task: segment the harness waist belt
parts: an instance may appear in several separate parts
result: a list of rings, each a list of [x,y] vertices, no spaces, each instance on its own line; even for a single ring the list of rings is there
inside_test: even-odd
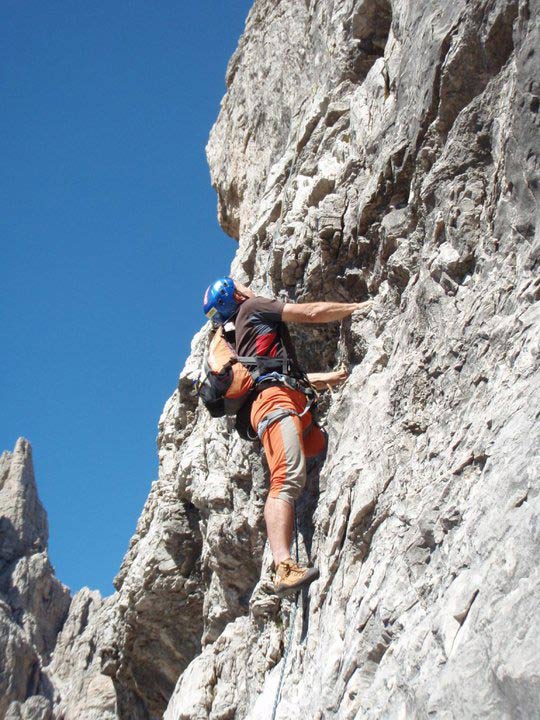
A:
[[[280,373],[274,371],[273,372],[262,375],[257,379],[256,384],[258,390],[262,390],[275,385],[276,384],[282,384],[294,390],[302,391],[305,394],[309,394],[310,389],[307,385],[296,378],[289,375]]]
[[[260,374],[272,371],[279,371],[283,373],[289,372],[289,367],[290,363],[289,358],[272,358],[265,356],[237,356],[236,361],[237,361],[246,366],[252,366],[258,369]]]

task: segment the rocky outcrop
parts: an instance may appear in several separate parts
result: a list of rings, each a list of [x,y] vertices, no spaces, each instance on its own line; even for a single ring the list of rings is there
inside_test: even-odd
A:
[[[202,342],[194,345],[194,352],[183,372],[179,387],[167,405],[160,421],[160,478],[153,486],[130,547],[115,583],[118,591],[115,603],[117,610],[115,639],[107,650],[112,674],[122,699],[121,714],[131,717],[161,717],[179,675],[200,652],[201,647],[217,639],[229,622],[247,613],[251,592],[258,579],[264,542],[261,528],[264,479],[259,457],[244,447],[243,441],[232,436],[226,421],[218,422],[218,431],[196,404],[192,380],[200,365]]]
[[[111,599],[103,600],[98,592],[83,588],[73,597],[69,614],[57,639],[52,661],[45,669],[44,673],[53,689],[54,718],[60,720],[114,720],[118,717],[116,694],[112,680],[101,672],[103,664],[102,651],[110,640],[111,624]]]
[[[3,660],[0,671],[0,718],[4,716],[13,701],[24,703],[28,697],[40,694],[41,669],[50,659],[58,633],[66,617],[70,602],[69,592],[55,577],[47,555],[48,527],[46,515],[38,496],[34,477],[30,447],[27,441],[19,439],[13,453],[4,452],[0,458],[0,655]],[[50,699],[46,696],[32,701],[31,706],[39,707],[45,718],[51,710]]]
[[[261,516],[264,487],[258,449],[237,440],[227,421],[212,421],[197,409],[191,390],[208,334],[201,333],[160,423],[160,478],[156,495],[174,492],[179,506],[196,508],[201,533],[202,651],[183,672],[164,717],[168,718],[270,718],[292,622],[292,642],[277,718],[425,717],[534,717],[540,696],[538,634],[533,620],[540,600],[535,556],[538,552],[538,278],[538,4],[521,0],[481,0],[440,5],[380,0],[296,3],[259,0],[254,5],[227,74],[228,90],[207,148],[222,226],[240,242],[232,273],[261,293],[293,301],[374,298],[374,310],[367,319],[294,332],[302,357],[315,371],[345,363],[352,371],[346,385],[324,401],[320,412],[331,436],[324,467],[311,469],[309,488],[299,509],[303,556],[309,551],[322,573],[294,615],[290,602],[279,608],[268,589]],[[254,589],[248,606],[237,599]],[[264,580],[255,588],[259,564]]]
[[[345,365],[351,373],[345,386],[321,399],[319,414],[330,435],[327,457],[310,466],[308,485],[298,507],[301,555],[317,562],[322,576],[300,600],[279,602],[272,592],[262,513],[267,483],[260,448],[237,437],[231,419],[212,420],[199,406],[194,391],[210,329],[203,327],[158,424],[159,479],[154,483],[109,600],[83,590],[51,627],[40,620],[40,601],[26,592],[23,577],[49,575],[36,559],[47,543],[42,509],[21,478],[10,496],[0,610],[2,654],[22,672],[1,675],[0,697],[8,693],[13,717],[47,717],[53,707],[57,717],[210,720],[275,718],[534,718],[540,701],[538,526],[540,240],[538,235],[539,9],[537,0],[458,0],[447,4],[398,0],[256,0],[227,73],[227,92],[207,149],[222,227],[239,242],[232,273],[262,294],[290,301],[374,299],[371,315],[337,324],[293,328],[300,357],[312,371]],[[22,500],[36,511],[30,524],[20,522]],[[3,456],[0,493],[14,464]],[[25,444],[19,450],[17,477],[23,478]],[[12,584],[26,600],[16,607]]]
[[[0,459],[0,717],[9,720],[104,720],[117,718],[113,681],[101,674],[101,659],[96,648],[106,643],[109,614],[99,594],[83,589],[72,599],[68,590],[55,576],[47,554],[48,526],[46,513],[39,499],[35,482],[30,444],[21,437],[12,453],[4,452]]]

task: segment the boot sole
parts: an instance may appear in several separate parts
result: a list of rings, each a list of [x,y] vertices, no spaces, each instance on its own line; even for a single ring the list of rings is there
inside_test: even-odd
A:
[[[282,598],[295,593],[307,586],[317,579],[319,576],[319,570],[316,568],[309,568],[305,576],[302,580],[297,583],[293,585],[288,585],[280,589],[275,588],[275,593],[278,597]]]

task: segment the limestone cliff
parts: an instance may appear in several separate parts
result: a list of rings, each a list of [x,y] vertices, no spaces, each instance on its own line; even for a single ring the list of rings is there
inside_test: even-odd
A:
[[[323,467],[314,466],[299,510],[303,555],[308,551],[322,572],[298,611],[277,718],[534,717],[540,696],[538,631],[533,619],[538,610],[538,318],[540,242],[536,225],[538,192],[538,3],[514,0],[459,0],[450,4],[378,0],[306,2],[256,0],[227,74],[228,89],[207,150],[223,228],[240,242],[232,273],[262,293],[294,301],[374,298],[375,307],[368,319],[295,331],[303,361],[313,370],[347,364],[352,372],[346,385],[322,403],[321,418],[330,432],[330,447]],[[209,332],[206,327],[194,340],[191,355],[159,424],[160,473],[117,581],[120,601],[116,681],[133,689],[153,717],[159,717],[168,703],[176,673],[182,672],[164,718],[269,718],[293,608],[270,595],[261,515],[265,489],[260,450],[236,438],[228,420],[210,420],[191,394]]]
[[[33,470],[30,445],[20,438],[13,453],[4,452],[0,458],[0,695],[0,717],[4,717],[12,702],[25,702],[29,696],[38,695],[41,678],[41,667],[48,663],[59,631],[67,614],[70,600],[68,591],[55,577],[47,555],[48,529],[47,517],[37,493]],[[50,701],[44,698],[38,702],[50,713]]]
[[[112,720],[117,717],[115,712],[116,700],[112,681],[101,674],[101,659],[95,650],[102,644],[103,624],[107,606],[98,593],[84,589],[71,598],[69,591],[55,576],[48,557],[48,525],[46,513],[38,496],[33,469],[31,447],[26,439],[20,438],[12,453],[6,451],[0,458],[0,717],[9,720],[49,720],[53,717],[64,720]]]
[[[368,318],[293,330],[301,358],[311,371],[346,364],[351,374],[345,386],[321,400],[319,417],[331,436],[326,459],[311,466],[308,485],[299,505],[301,552],[320,566],[321,577],[295,605],[272,596],[262,514],[266,483],[260,448],[239,439],[230,420],[211,420],[192,393],[210,331],[206,325],[194,339],[191,354],[159,423],[159,471],[115,583],[118,592],[99,606],[83,630],[65,624],[57,646],[72,649],[51,662],[51,676],[65,699],[71,671],[79,674],[71,696],[72,708],[89,693],[82,655],[113,680],[117,700],[93,716],[151,720],[270,719],[292,625],[292,639],[276,719],[412,718],[535,718],[540,704],[538,472],[540,241],[538,228],[539,108],[539,0],[456,0],[452,3],[396,0],[255,0],[242,38],[227,70],[227,92],[209,141],[208,154],[221,224],[239,243],[231,273],[262,294],[292,301],[374,299],[374,308]]]

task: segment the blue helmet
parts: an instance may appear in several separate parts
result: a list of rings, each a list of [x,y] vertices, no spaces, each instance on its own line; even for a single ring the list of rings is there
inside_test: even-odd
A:
[[[233,316],[237,309],[239,304],[234,296],[235,290],[234,281],[229,277],[224,277],[217,280],[207,288],[204,297],[203,309],[206,316],[219,324],[223,324]]]

